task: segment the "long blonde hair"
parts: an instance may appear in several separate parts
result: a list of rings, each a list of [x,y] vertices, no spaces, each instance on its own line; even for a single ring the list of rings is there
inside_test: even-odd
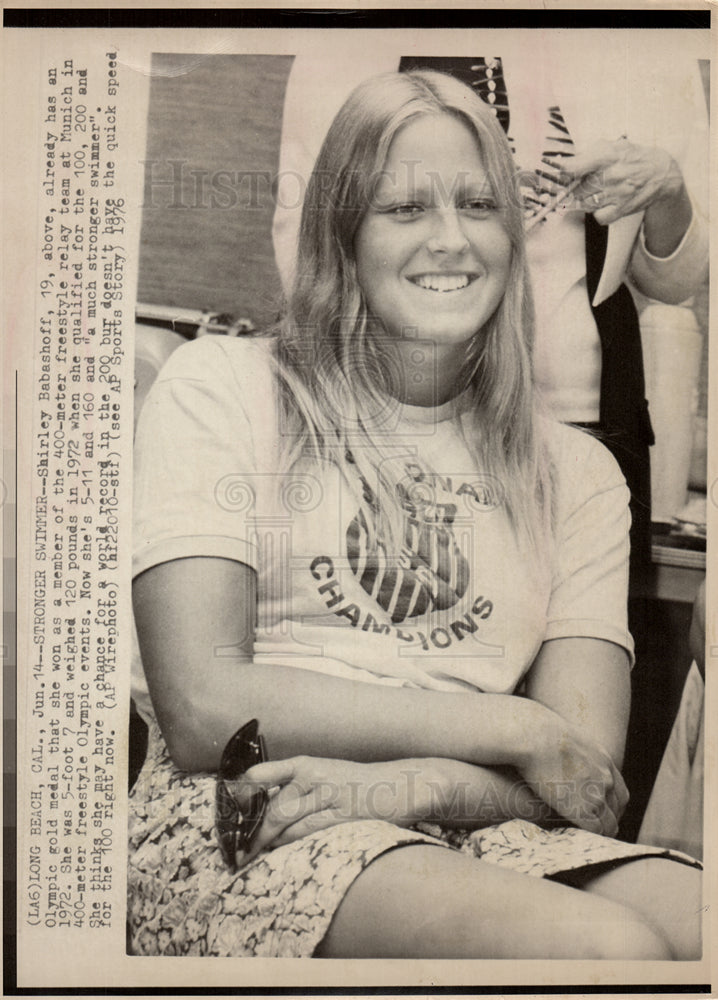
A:
[[[479,470],[499,485],[510,521],[537,546],[551,513],[551,470],[542,438],[532,374],[533,312],[524,247],[523,215],[510,147],[493,113],[472,90],[448,75],[425,71],[386,74],[366,80],[349,96],[328,131],[308,185],[302,213],[295,280],[285,317],[276,330],[279,383],[288,465],[302,455],[336,463],[363,486],[361,501],[373,508],[368,523],[394,549],[401,545],[401,502],[385,466],[391,445],[376,429],[375,415],[392,395],[391,362],[374,330],[357,277],[354,240],[393,139],[402,126],[422,115],[449,114],[463,123],[474,135],[512,247],[509,277],[504,297],[467,356],[464,428]]]

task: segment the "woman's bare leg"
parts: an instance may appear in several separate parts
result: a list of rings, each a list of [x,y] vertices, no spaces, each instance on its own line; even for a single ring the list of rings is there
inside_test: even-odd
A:
[[[671,956],[664,939],[632,911],[608,899],[482,862],[461,853],[429,845],[407,845],[382,855],[364,870],[349,889],[316,953],[318,957],[406,958],[470,958],[667,959]]]
[[[655,857],[635,860],[621,865],[614,870],[599,875],[584,884],[584,890],[627,907],[637,913],[667,941],[673,958],[679,960],[695,960],[701,958],[702,894],[702,872],[698,869],[663,858]]]

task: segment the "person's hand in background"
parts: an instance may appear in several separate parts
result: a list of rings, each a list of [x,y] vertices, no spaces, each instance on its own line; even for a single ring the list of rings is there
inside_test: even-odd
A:
[[[574,191],[574,199],[584,211],[592,213],[599,224],[608,225],[624,217],[641,211],[645,212],[644,231],[647,250],[654,256],[667,257],[678,247],[691,221],[692,207],[679,166],[666,150],[636,144],[623,137],[615,141],[601,140],[575,156],[563,169],[571,180],[582,179]]]

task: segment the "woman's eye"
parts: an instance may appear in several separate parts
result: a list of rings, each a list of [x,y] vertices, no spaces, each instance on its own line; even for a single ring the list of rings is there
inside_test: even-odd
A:
[[[464,209],[470,211],[473,215],[480,216],[488,215],[496,211],[497,207],[496,203],[493,198],[478,198],[467,201],[464,205]]]
[[[400,218],[412,218],[422,213],[423,209],[421,205],[414,203],[405,203],[393,206],[388,209],[388,214]]]

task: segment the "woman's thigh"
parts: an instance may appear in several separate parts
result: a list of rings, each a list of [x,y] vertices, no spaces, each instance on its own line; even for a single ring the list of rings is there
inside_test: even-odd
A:
[[[631,908],[636,912],[666,940],[671,951],[671,957],[678,960],[695,960],[701,958],[702,898],[702,872],[696,868],[660,857],[650,857],[627,862],[610,871],[600,874],[584,883],[584,891]]]
[[[548,958],[665,959],[671,957],[662,938],[626,906],[602,897],[481,862],[468,855],[428,845],[410,845],[387,852],[372,862],[350,886],[317,953],[318,957],[407,958]]]

